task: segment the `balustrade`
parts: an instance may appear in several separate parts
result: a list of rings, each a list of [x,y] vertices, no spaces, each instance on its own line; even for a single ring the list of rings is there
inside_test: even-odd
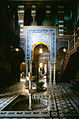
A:
[[[77,51],[77,49],[79,46],[79,30],[78,27],[76,32],[74,29],[74,34],[73,35],[69,37],[68,44],[68,49],[63,62],[61,68],[61,69],[65,70],[66,67],[68,63],[70,56]]]

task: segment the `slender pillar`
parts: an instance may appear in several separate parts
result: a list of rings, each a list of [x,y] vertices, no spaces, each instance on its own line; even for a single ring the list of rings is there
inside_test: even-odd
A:
[[[47,66],[48,64],[47,68],[48,66],[47,72],[48,84],[50,81],[50,61],[48,59],[48,63]]]
[[[52,84],[52,65],[50,61],[50,75],[49,84]]]
[[[32,84],[30,79],[29,81],[29,90],[33,89],[32,88]]]
[[[32,61],[29,62],[30,68],[30,72],[32,75]]]
[[[36,13],[36,5],[32,5],[31,15],[33,19],[33,25],[35,25],[35,21]]]
[[[31,75],[30,71],[29,73],[28,71],[29,81],[29,110],[31,110],[32,104],[32,96],[31,92],[32,88]]]
[[[35,16],[33,16],[33,25],[35,25]]]
[[[56,72],[56,61],[54,61],[53,64],[53,85],[57,84],[56,83],[56,78],[55,80]]]
[[[40,74],[40,65],[38,71]]]
[[[28,72],[29,80],[29,90],[33,89],[32,88],[31,76],[31,74],[32,73]]]
[[[28,61],[26,61],[26,76],[28,76]]]
[[[29,94],[29,110],[32,110],[31,106],[32,108],[32,97],[30,92]]]
[[[47,72],[47,64],[45,64],[44,69],[46,75]]]

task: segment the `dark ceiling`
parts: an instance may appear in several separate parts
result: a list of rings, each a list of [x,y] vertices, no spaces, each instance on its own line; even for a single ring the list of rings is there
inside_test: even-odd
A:
[[[66,1],[64,2],[68,1],[66,2],[70,1],[74,1],[72,0],[7,0],[10,1],[19,1],[17,2],[22,1],[35,1],[33,2],[40,1],[46,1],[44,2],[49,1],[53,1],[51,2],[55,1],[60,2],[60,1],[62,2]]]

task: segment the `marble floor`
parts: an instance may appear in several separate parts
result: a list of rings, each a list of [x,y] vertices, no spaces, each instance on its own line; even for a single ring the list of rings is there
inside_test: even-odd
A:
[[[45,91],[47,92],[36,93],[32,96],[35,98],[40,99],[42,103],[46,106],[46,109],[42,110],[30,111],[3,111],[4,108],[13,101],[20,95],[28,95],[25,92],[25,82],[19,82],[14,84],[10,86],[9,86],[4,89],[0,89],[0,118],[3,119],[8,119],[8,118],[12,119],[16,118],[15,119],[21,118],[22,119],[33,119],[31,118],[36,119],[36,118],[41,119],[79,119],[79,93],[69,85],[65,83],[61,83],[56,85],[52,85],[49,90]]]

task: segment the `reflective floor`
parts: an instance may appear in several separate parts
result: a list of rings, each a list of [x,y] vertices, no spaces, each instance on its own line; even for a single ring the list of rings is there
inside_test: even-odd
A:
[[[12,85],[4,89],[1,89],[0,92],[0,118],[4,119],[5,118],[12,118],[10,119],[17,118],[15,119],[22,118],[20,119],[24,118],[28,119],[33,118],[33,119],[37,118],[42,119],[53,119],[51,118],[56,119],[79,119],[79,93],[69,85],[65,83],[61,83],[54,86],[52,85],[53,86],[48,86],[48,88],[46,92],[36,93],[35,92],[32,96],[32,99],[36,99],[40,101],[41,105],[39,105],[39,109],[34,111],[35,110],[31,111],[22,111],[24,110],[18,111],[19,110],[13,111],[14,110],[10,111],[1,111],[7,106],[13,102],[19,95],[27,95],[25,91],[25,82],[19,82],[17,83]]]

